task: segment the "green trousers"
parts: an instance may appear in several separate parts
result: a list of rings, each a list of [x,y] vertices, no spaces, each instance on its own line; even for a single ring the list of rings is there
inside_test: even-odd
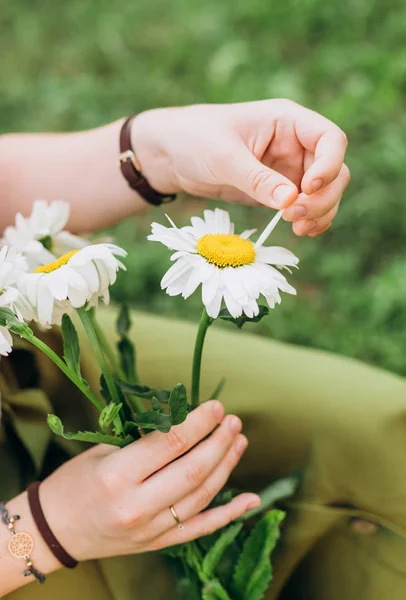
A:
[[[298,472],[301,482],[297,495],[287,503],[288,516],[275,560],[275,576],[266,598],[271,600],[405,600],[406,590],[406,380],[355,361],[316,351],[273,342],[248,333],[214,326],[209,330],[203,362],[203,398],[208,398],[222,376],[227,380],[221,399],[228,410],[242,417],[250,445],[233,478],[239,489],[257,490],[282,476]],[[92,410],[65,379],[41,356],[35,355],[35,365],[31,353],[21,347],[11,359],[2,362],[3,418],[0,451],[0,486],[2,498],[14,495],[31,479],[45,474],[70,453],[79,450],[72,442],[56,442],[45,424],[45,415],[52,410],[62,418],[67,430],[77,430],[94,418]],[[155,554],[86,562],[73,571],[62,570],[50,576],[44,586],[34,583],[6,597],[10,600],[70,599],[121,600],[167,600],[176,597],[171,579],[161,558]],[[188,384],[191,371],[191,357],[196,329],[193,325],[136,312],[133,335],[137,345],[139,369],[144,384],[167,388],[178,382]],[[99,374],[89,345],[83,339],[84,376],[96,387]],[[113,312],[100,312],[100,318],[108,337],[114,338]],[[59,352],[60,341],[55,333],[48,338]],[[144,577],[146,571],[155,576]]]

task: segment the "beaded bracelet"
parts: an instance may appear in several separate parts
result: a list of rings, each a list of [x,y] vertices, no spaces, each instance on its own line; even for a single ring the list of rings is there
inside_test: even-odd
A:
[[[15,530],[14,523],[20,519],[20,515],[9,516],[5,501],[0,503],[1,520],[8,528],[12,535],[8,547],[10,554],[15,557],[24,559],[27,567],[23,573],[25,577],[32,575],[41,583],[44,583],[46,579],[45,575],[38,571],[34,566],[31,560],[31,553],[34,547],[34,540],[27,532],[18,532]]]

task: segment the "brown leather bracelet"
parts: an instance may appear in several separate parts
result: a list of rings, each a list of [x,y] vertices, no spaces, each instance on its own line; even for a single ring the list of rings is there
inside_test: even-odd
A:
[[[132,115],[125,120],[120,132],[120,147],[119,164],[121,171],[129,186],[140,194],[146,201],[155,206],[175,200],[176,194],[162,194],[151,187],[148,181],[143,175],[141,171],[141,167],[133,150],[131,140],[131,124],[136,115]]]
[[[62,565],[70,569],[75,568],[78,563],[62,546],[54,535],[49,526],[46,519],[41,506],[39,495],[40,482],[37,481],[30,484],[27,489],[28,495],[28,499],[31,512],[36,525],[43,539],[52,553]]]

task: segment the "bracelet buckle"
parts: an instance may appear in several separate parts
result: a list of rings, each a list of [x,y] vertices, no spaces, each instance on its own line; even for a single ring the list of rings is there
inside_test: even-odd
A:
[[[130,149],[129,149],[120,153],[118,157],[118,167],[120,167],[122,163],[127,162],[125,161],[130,160],[133,166],[138,173],[141,173],[141,166],[134,152]]]

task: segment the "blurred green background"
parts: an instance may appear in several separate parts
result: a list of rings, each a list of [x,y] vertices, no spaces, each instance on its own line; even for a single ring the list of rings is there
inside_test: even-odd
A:
[[[205,102],[232,102],[284,96],[323,113],[344,128],[350,140],[348,159],[353,179],[332,230],[318,240],[295,238],[287,224],[280,225],[272,241],[290,248],[301,258],[301,269],[289,279],[299,290],[298,298],[285,296],[282,305],[254,330],[282,340],[332,350],[405,374],[406,286],[406,198],[406,44],[405,39],[406,5],[404,0],[210,0],[101,0],[90,2],[83,0],[2,0],[0,12],[0,131],[72,130],[97,126],[132,112],[158,106]],[[200,313],[198,296],[186,303],[181,298],[169,298],[159,290],[159,282],[169,263],[166,248],[145,241],[151,219],[164,221],[163,210],[120,225],[115,232],[117,239],[129,252],[129,275],[114,288],[115,297],[152,311],[194,318]],[[268,210],[232,207],[233,216],[240,227],[262,227],[270,220]],[[186,199],[168,209],[179,225],[204,209],[202,200]]]

